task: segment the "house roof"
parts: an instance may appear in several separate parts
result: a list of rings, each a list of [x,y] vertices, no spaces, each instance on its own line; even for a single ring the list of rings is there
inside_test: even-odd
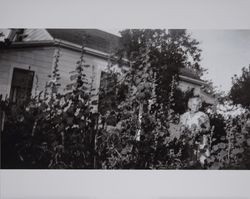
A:
[[[187,77],[198,80],[201,80],[198,74],[193,70],[189,68],[180,68],[180,74]]]
[[[119,36],[110,33],[97,29],[46,29],[47,33],[49,33],[49,37],[48,39],[46,34],[43,39],[47,38],[47,40],[51,39],[51,37],[54,39],[61,40],[75,44],[79,46],[81,46],[83,42],[83,36],[86,36],[85,47],[86,47],[103,52],[108,54],[115,51],[121,47],[122,45]],[[181,68],[180,71],[180,75],[190,78],[195,80],[202,81],[198,75],[191,69],[187,68]],[[35,39],[36,37],[35,41],[37,39],[37,35],[41,35],[41,33],[37,33],[35,34],[33,33],[33,37],[29,37]],[[29,35],[30,34],[31,34],[33,30],[34,33],[34,29],[30,29]],[[26,41],[27,45],[32,43],[31,41],[27,42]],[[34,43],[32,44],[37,44],[37,42],[32,42]]]
[[[104,52],[109,53],[117,49],[121,46],[120,37],[110,33],[108,33],[104,31],[96,29],[47,29],[48,33],[55,39],[59,39],[70,42],[75,44],[82,45],[83,40],[83,36],[86,36],[87,38],[85,42],[86,47],[93,48],[91,49],[99,50]],[[180,70],[180,74],[187,77],[195,79],[200,80],[200,78],[193,70],[186,68],[181,68]]]
[[[46,29],[51,36],[55,39],[57,39],[67,41],[75,44],[82,45],[83,41],[83,36],[86,36],[85,46],[90,48],[104,52],[109,53],[119,48],[120,44],[120,37],[110,33],[108,33],[104,31],[96,29]]]

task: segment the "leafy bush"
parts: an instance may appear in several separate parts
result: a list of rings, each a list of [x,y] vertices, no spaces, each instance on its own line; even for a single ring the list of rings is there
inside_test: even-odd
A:
[[[32,99],[28,99],[18,104],[14,104],[5,100],[1,102],[1,108],[5,108],[6,120],[2,138],[3,138],[2,165],[3,168],[93,168],[95,152],[93,146],[95,139],[95,127],[97,118],[92,109],[92,102],[91,97],[92,89],[86,78],[84,68],[89,66],[84,63],[83,54],[85,52],[83,48],[80,60],[77,63],[76,70],[72,72],[72,78],[73,82],[68,87],[68,92],[62,94],[58,92],[60,86],[59,82],[60,78],[58,67],[59,51],[56,57],[54,67],[50,80],[47,84],[44,93],[40,93]]]

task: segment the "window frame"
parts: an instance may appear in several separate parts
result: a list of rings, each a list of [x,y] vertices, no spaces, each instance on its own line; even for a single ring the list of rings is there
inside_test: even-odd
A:
[[[18,103],[18,101],[19,101],[17,97],[18,93],[18,89],[28,89],[30,89],[26,91],[27,93],[26,99],[27,98],[29,98],[32,94],[33,87],[34,81],[34,77],[35,73],[34,71],[29,69],[29,70],[16,67],[14,67],[13,70],[12,74],[12,78],[10,88],[10,100],[14,103]],[[27,73],[27,75],[32,75],[31,78],[31,85],[28,85],[27,88],[22,88],[22,86],[21,86],[18,88],[18,86],[14,85],[14,78],[15,72]],[[30,83],[29,81],[28,83]],[[31,74],[28,74],[29,73]]]

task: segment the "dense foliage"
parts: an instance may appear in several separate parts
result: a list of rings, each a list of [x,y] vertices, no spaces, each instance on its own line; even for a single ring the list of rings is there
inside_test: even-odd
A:
[[[235,75],[232,79],[233,83],[233,85],[230,92],[230,97],[232,101],[236,104],[240,104],[244,107],[248,109],[250,109],[250,93],[245,91],[249,91],[250,89],[250,64],[249,67],[245,67],[242,69],[242,73],[241,76],[239,76]]]
[[[227,118],[209,107],[203,107],[209,116],[212,128],[207,134],[210,140],[211,155],[203,166],[196,157],[200,136],[191,131],[180,132],[180,128],[178,124],[180,115],[187,110],[186,102],[193,94],[192,90],[183,93],[178,87],[180,67],[188,67],[200,75],[204,71],[199,64],[201,51],[198,47],[198,42],[190,37],[185,30],[145,30],[126,30],[121,32],[123,47],[114,56],[110,58],[99,93],[99,112],[94,111],[93,107],[96,106],[93,89],[93,80],[85,76],[85,69],[90,66],[84,60],[85,49],[83,45],[81,55],[76,64],[75,70],[70,73],[71,84],[67,85],[66,92],[60,94],[60,69],[59,64],[60,48],[55,56],[55,61],[52,73],[44,91],[18,104],[14,104],[7,99],[1,99],[1,115],[4,115],[5,121],[2,137],[2,168],[41,168],[90,169],[94,168],[111,169],[250,169],[250,121],[248,113],[240,115],[236,118],[231,117]]]

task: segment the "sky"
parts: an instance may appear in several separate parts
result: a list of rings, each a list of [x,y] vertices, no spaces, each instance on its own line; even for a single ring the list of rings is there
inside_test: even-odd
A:
[[[188,30],[189,33],[191,33],[192,37],[196,39],[200,42],[200,48],[202,49],[201,58],[202,58],[201,65],[203,68],[207,69],[207,73],[201,78],[208,80],[212,80],[215,86],[221,91],[228,92],[232,86],[232,82],[231,78],[236,74],[240,76],[242,67],[248,67],[250,63],[250,30],[208,30],[202,29],[204,30]],[[119,29],[106,29],[105,31],[118,35],[119,35]]]
[[[214,82],[214,85],[218,86],[221,90],[228,91],[230,90],[232,84],[231,78],[235,74],[240,75],[242,67],[248,67],[250,64],[250,30],[190,30],[194,38],[201,42],[200,47],[202,50],[201,54],[202,58],[201,65],[209,71],[203,78],[210,79]]]

